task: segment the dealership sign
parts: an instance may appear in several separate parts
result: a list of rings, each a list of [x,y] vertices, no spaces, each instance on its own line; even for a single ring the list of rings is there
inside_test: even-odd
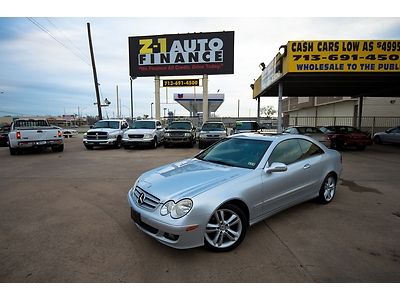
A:
[[[200,33],[148,36],[129,37],[129,51],[130,73],[130,77],[141,77],[161,75],[165,76],[180,75],[224,74],[233,74],[234,66],[234,31],[222,32]]]
[[[312,72],[400,72],[400,41],[396,40],[327,40],[323,41],[290,41],[287,45],[287,72],[293,72],[309,73]]]

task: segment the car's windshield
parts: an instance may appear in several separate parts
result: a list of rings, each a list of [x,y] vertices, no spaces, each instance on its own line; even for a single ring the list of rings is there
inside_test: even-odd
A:
[[[119,122],[117,121],[99,121],[94,124],[93,128],[106,128],[119,129]]]
[[[191,130],[192,126],[190,122],[173,122],[169,127],[169,129],[176,129],[187,130]]]
[[[151,121],[137,121],[133,123],[130,128],[135,129],[155,129],[155,122]]]
[[[244,138],[229,138],[223,140],[197,155],[196,158],[202,160],[224,165],[251,169],[255,169],[261,160],[271,143],[270,141]]]
[[[204,131],[225,131],[225,128],[223,123],[204,123],[201,130]]]
[[[239,130],[253,130],[257,129],[255,123],[251,122],[237,122],[236,125],[236,129]]]

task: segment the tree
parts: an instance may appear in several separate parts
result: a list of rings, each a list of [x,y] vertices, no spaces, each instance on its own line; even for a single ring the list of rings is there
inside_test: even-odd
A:
[[[264,115],[268,118],[270,118],[277,112],[274,108],[273,106],[269,105],[270,106],[262,107],[260,109],[260,114],[261,116]]]

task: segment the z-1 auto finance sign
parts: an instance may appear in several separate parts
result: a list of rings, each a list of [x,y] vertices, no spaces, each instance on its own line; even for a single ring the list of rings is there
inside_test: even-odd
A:
[[[396,40],[343,40],[339,41],[290,41],[287,46],[288,66],[288,72],[400,72],[400,41]]]
[[[130,73],[130,77],[141,77],[161,75],[165,76],[186,75],[219,74],[233,74],[234,70],[234,31],[223,32],[201,33],[149,36],[129,37],[129,51]]]

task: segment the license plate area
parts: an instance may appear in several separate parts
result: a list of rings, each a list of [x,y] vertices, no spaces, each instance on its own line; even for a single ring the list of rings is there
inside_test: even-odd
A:
[[[34,143],[37,145],[42,145],[46,144],[46,141],[38,141]]]

